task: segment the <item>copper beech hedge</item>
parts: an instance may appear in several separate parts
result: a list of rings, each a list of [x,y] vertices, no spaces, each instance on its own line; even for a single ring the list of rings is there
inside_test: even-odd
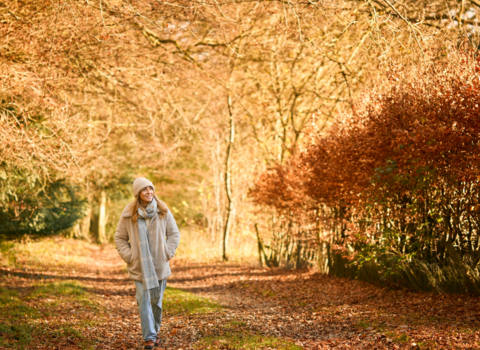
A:
[[[441,264],[452,258],[475,269],[480,259],[479,229],[480,221],[479,161],[480,121],[480,58],[476,50],[468,48],[431,50],[423,63],[412,71],[391,65],[381,86],[376,90],[365,94],[355,105],[352,112],[341,115],[325,133],[315,131],[315,122],[306,138],[306,148],[291,158],[288,164],[278,165],[261,175],[251,193],[256,203],[270,206],[286,218],[300,224],[311,239],[319,244],[326,243],[335,251],[360,264],[369,261],[392,264],[401,261],[419,260]]]

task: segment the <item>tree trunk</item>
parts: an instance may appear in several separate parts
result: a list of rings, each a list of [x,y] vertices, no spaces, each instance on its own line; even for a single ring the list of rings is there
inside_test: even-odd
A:
[[[101,198],[99,210],[98,229],[98,243],[102,244],[107,242],[106,235],[106,225],[107,221],[106,210],[106,204],[107,198],[106,193],[103,189],[101,192]]]
[[[227,215],[225,224],[224,228],[223,239],[223,261],[228,261],[228,256],[227,252],[228,248],[228,240],[230,235],[231,223],[233,217],[234,209],[232,190],[231,162],[231,160],[233,149],[235,133],[234,117],[232,112],[231,103],[231,98],[230,93],[227,98],[227,101],[229,116],[230,133],[225,164],[225,186],[228,204],[227,209]]]
[[[73,230],[73,238],[80,239],[90,240],[89,238],[90,226],[92,209],[91,208],[89,204],[85,212],[85,217],[82,219],[78,221]]]
[[[263,244],[261,240],[258,228],[258,224],[256,223],[255,222],[255,227],[257,238],[257,244],[259,259],[259,263],[262,268],[263,266],[263,262],[262,260],[265,260],[265,264],[270,268],[268,259],[267,261],[267,256],[264,249]],[[263,259],[262,258],[263,255]]]

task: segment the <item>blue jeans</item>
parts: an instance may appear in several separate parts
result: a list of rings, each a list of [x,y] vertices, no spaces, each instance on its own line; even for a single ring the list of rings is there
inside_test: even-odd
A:
[[[152,299],[150,299],[149,293],[144,293],[142,281],[134,281],[136,288],[136,298],[141,321],[142,334],[145,341],[151,340],[155,340],[160,329],[162,318],[162,308],[163,294],[166,288],[167,279],[164,279],[159,282],[161,288],[161,292],[159,297]]]

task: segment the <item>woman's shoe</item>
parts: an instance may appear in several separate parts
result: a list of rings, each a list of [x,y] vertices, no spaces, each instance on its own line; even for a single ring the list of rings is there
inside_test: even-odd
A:
[[[149,350],[154,349],[155,344],[153,340],[150,340],[146,342],[145,343],[144,349]]]

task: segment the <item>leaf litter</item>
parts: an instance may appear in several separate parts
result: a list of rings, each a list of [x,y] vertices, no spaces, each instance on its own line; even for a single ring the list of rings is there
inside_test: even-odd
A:
[[[267,269],[243,264],[227,263],[198,264],[175,258],[171,263],[173,274],[169,279],[164,301],[164,312],[162,329],[163,349],[393,349],[480,349],[480,298],[466,295],[446,295],[387,289],[358,281],[320,275],[311,270],[296,271],[280,269]],[[74,269],[48,269],[25,263],[19,267],[0,267],[0,349],[143,349],[143,343],[135,297],[135,287],[126,274],[125,267],[113,247],[104,246],[99,249],[91,249],[87,258],[76,264]]]

